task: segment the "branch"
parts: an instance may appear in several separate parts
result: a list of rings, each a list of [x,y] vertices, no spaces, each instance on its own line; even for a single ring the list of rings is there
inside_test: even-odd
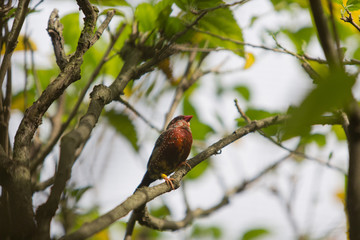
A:
[[[326,166],[339,172],[345,175],[347,175],[346,171],[336,166],[330,164],[329,161],[325,161],[321,159],[313,157],[312,157],[302,152],[290,149],[274,139],[261,130],[257,131],[264,137],[279,147],[285,150],[294,155],[296,155],[303,158],[314,161],[321,165]],[[344,122],[343,121],[342,119],[337,116],[325,116],[318,122],[313,124],[319,124],[323,125],[325,124],[336,125],[340,125]],[[238,102],[236,98],[234,101],[237,109],[241,116],[247,123],[251,123],[252,122],[250,118],[244,113],[238,104]]]
[[[33,184],[33,192],[43,191],[44,190],[50,186],[54,183],[54,179],[55,179],[54,177],[50,177],[50,178],[42,182]]]
[[[341,65],[341,59],[339,55],[338,57],[338,52],[329,28],[327,24],[327,22],[321,2],[321,0],[310,0],[310,4],[312,15],[313,15],[319,38],[322,47],[327,60],[329,64],[330,69],[335,70],[340,69]]]
[[[155,198],[171,190],[171,188],[165,183],[163,183],[153,187],[145,187],[137,191],[122,203],[107,213],[94,220],[91,222],[85,224],[73,233],[62,238],[67,240],[72,239],[78,239],[76,240],[84,239],[107,227],[117,220],[127,215],[132,210],[136,209]],[[188,160],[189,165],[193,168],[201,162],[213,155],[218,154],[219,150],[220,150],[233,142],[246,135],[257,130],[271,125],[280,123],[286,119],[286,116],[276,116],[253,122],[242,128],[237,129],[231,134],[221,139],[194,157]],[[176,189],[180,186],[180,181],[190,170],[185,166],[179,168],[172,176],[174,179],[174,185]]]
[[[51,14],[49,18],[47,31],[51,38],[54,51],[56,59],[56,62],[60,69],[63,70],[65,66],[68,62],[68,59],[65,52],[64,47],[64,40],[62,32],[63,30],[63,26],[60,22],[59,18],[58,11],[57,9],[54,9]]]
[[[161,130],[155,126],[148,120],[139,112],[128,102],[122,98],[121,97],[117,100],[123,104],[129,109],[137,116],[141,119],[149,126],[153,129],[154,129],[158,132],[161,133]]]
[[[33,219],[34,215],[32,207],[30,176],[27,168],[22,164],[26,164],[26,161],[15,161],[15,163],[8,173],[8,189],[3,189],[4,191],[8,191],[8,199],[9,205],[7,211],[12,217],[12,221],[10,224],[10,229],[11,235],[15,238],[26,238],[31,235],[35,228],[35,224]],[[13,24],[7,38],[5,52],[3,56],[0,68],[0,99],[1,106],[3,98],[2,94],[3,84],[7,71],[9,71],[11,64],[11,58],[18,41],[19,34],[24,22],[26,15],[28,12],[28,7],[30,0],[19,0],[15,12]],[[8,80],[10,80],[10,76],[8,74]],[[8,152],[8,149],[3,149],[7,152]],[[22,232],[18,230],[22,228]],[[5,111],[9,111],[6,108]]]
[[[201,71],[200,66],[204,58],[203,58],[199,61],[198,65],[195,69],[194,72],[191,72],[192,66],[194,62],[197,52],[193,51],[190,55],[188,63],[182,78],[181,78],[180,82],[177,87],[175,93],[171,106],[166,115],[164,125],[164,130],[168,124],[171,120],[173,115],[183,96],[186,90],[190,88],[200,77],[204,75],[205,74]]]
[[[188,210],[185,217],[179,221],[175,221],[164,219],[158,218],[150,215],[147,209],[145,208],[142,213],[142,217],[138,220],[140,224],[154,229],[162,231],[167,230],[173,231],[181,229],[186,227],[192,223],[195,219],[209,216],[218,210],[230,203],[229,200],[231,197],[244,191],[252,184],[268,173],[268,172],[273,170],[284,161],[289,158],[291,154],[285,156],[269,166],[265,168],[252,178],[243,182],[237,186],[232,189],[227,191],[222,198],[222,200],[213,206],[207,209],[203,209],[199,208],[194,210]]]
[[[30,144],[36,130],[41,123],[43,116],[51,104],[60,97],[66,88],[72,83],[80,78],[80,69],[83,59],[83,55],[88,49],[89,45],[82,45],[79,43],[76,54],[70,60],[63,69],[55,80],[51,82],[35,103],[26,111],[15,136],[13,160],[18,164],[13,170],[12,177],[9,189],[9,201],[14,212],[13,216],[14,216],[13,222],[20,225],[15,229],[19,229],[28,226],[33,229],[35,228],[31,197],[32,195],[29,163],[30,149]],[[39,232],[39,239],[46,238],[49,236],[49,230],[48,226],[44,228],[46,223],[50,223],[49,219],[45,219],[45,223],[40,221],[39,229],[41,229]],[[89,19],[96,21],[96,18],[86,18],[85,26],[82,32],[86,30],[89,31],[89,26],[95,27],[95,22],[89,23]],[[89,41],[87,40],[88,35],[82,34],[80,37],[79,42]],[[29,229],[25,229],[22,234],[28,234]]]
[[[172,190],[166,183],[163,183],[153,187],[144,187],[137,191],[122,203],[103,215],[94,220],[83,225],[76,231],[61,238],[64,240],[71,240],[75,239],[78,240],[85,239],[104,229],[119,219],[127,215],[131,211],[138,208],[146,203],[163,194]],[[220,150],[225,147],[248,134],[258,130],[272,125],[279,124],[287,120],[290,117],[282,115],[266,118],[261,120],[253,121],[249,124],[241,128],[236,129],[233,133],[219,140],[197,155],[187,161],[191,168],[192,169],[200,163],[213,155],[219,154]],[[181,179],[190,171],[186,165],[178,169],[171,177],[175,179],[173,182],[175,188],[179,188]],[[254,182],[257,178],[253,178],[244,182],[240,185],[227,192],[228,195],[232,195],[243,191],[250,183]],[[266,169],[258,174],[262,175],[269,170],[273,168],[283,160],[281,160],[277,163],[275,163]],[[325,123],[327,119],[326,118],[321,121],[321,123]]]
[[[127,24],[123,24],[117,31],[115,35],[104,54],[99,63],[90,77],[86,86],[82,90],[75,105],[70,114],[66,122],[62,124],[60,131],[55,134],[53,138],[50,138],[46,145],[42,146],[33,159],[34,159],[30,164],[31,171],[34,171],[38,165],[42,163],[47,155],[51,152],[53,148],[76,115],[81,104],[87,92],[91,85],[95,80],[103,66],[106,62],[117,40],[120,36],[124,29]]]
[[[120,73],[113,83],[108,87],[101,85],[96,86],[90,96],[91,100],[86,114],[81,119],[77,127],[62,138],[60,149],[60,157],[58,171],[56,172],[54,184],[51,190],[50,196],[46,202],[37,209],[36,218],[41,224],[45,228],[40,231],[44,232],[48,231],[49,225],[53,215],[54,215],[58,205],[62,191],[71,175],[72,166],[76,158],[76,153],[80,147],[84,145],[88,139],[105,105],[118,98],[130,80],[135,79],[152,70],[159,62],[173,54],[175,51],[169,47],[168,51],[160,53],[138,67],[138,63],[142,60],[142,53],[136,48],[134,48],[131,55],[128,56]]]
[[[0,72],[0,89],[2,89],[2,86],[5,76],[7,70],[10,65],[11,61],[12,54],[18,42],[18,38],[19,34],[24,22],[25,18],[26,15],[28,11],[28,7],[30,0],[19,0],[18,6],[17,7],[15,13],[14,21],[6,43],[6,47],[4,56],[1,63]]]
[[[258,45],[229,38],[218,35],[211,32],[199,29],[195,27],[193,27],[194,30],[198,32],[206,34],[224,41],[228,41],[236,44],[265,50],[275,52],[281,53],[288,54],[297,58],[302,61],[306,60],[310,61],[314,61],[323,64],[328,64],[327,60],[322,59],[309,56],[308,54],[298,54],[286,49],[283,47],[279,48],[275,48],[262,45]],[[188,46],[184,44],[176,44],[174,47],[178,49],[180,51],[189,51],[208,52],[228,50],[231,51],[236,51],[236,49],[216,48],[196,48]],[[359,65],[360,61],[356,59],[351,59],[349,60],[345,60],[344,59],[343,64],[348,65]]]
[[[360,32],[360,26],[353,21],[353,18],[351,13],[348,9],[348,8],[343,6],[346,11],[348,14],[349,15],[345,17],[342,13],[342,17],[340,19],[351,24],[352,25]]]
[[[360,239],[360,229],[358,228],[358,224],[360,220],[360,210],[359,206],[360,198],[360,192],[359,188],[360,178],[360,117],[360,109],[358,105],[357,101],[354,100],[350,105],[348,114],[350,123],[348,127],[348,131],[349,133],[348,137],[349,153],[349,169],[346,199],[346,206],[348,215],[349,227],[349,239]]]

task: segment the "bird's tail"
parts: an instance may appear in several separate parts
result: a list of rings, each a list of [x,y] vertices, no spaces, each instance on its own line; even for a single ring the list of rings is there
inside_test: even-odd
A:
[[[146,172],[141,182],[138,186],[135,191],[140,188],[144,186],[149,186],[154,180],[150,178],[149,174],[147,173],[149,172]]]

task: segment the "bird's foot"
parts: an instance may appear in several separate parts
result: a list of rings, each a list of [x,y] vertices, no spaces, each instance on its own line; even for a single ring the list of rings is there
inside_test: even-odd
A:
[[[174,178],[170,178],[165,174],[161,174],[161,176],[165,181],[172,189],[173,190],[175,190],[175,188],[172,182],[172,181],[176,180]]]
[[[185,165],[186,166],[189,168],[190,171],[192,168],[188,162],[187,161],[183,161],[185,162],[181,162],[178,167],[178,168]]]

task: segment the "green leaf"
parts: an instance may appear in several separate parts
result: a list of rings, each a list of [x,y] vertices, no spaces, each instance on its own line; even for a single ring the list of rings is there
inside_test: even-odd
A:
[[[115,15],[118,16],[125,17],[125,14],[121,11],[115,8],[108,8],[106,9],[99,14],[102,15],[106,15],[109,11],[113,10],[115,11]]]
[[[225,2],[221,1],[222,0],[174,0],[175,4],[181,9],[185,11],[193,10],[197,10],[214,7]]]
[[[356,11],[360,9],[360,1],[358,0],[348,0],[346,4],[346,6],[348,9],[348,10],[352,11]]]
[[[341,5],[343,4],[343,1],[341,0],[332,0],[333,2]]]
[[[186,176],[186,180],[192,180],[196,179],[200,176],[208,169],[209,165],[209,161],[202,161],[202,162],[198,164],[195,168],[191,169],[191,170]]]
[[[207,14],[200,20],[198,24],[198,28],[204,31],[214,34],[223,38],[228,38],[234,41],[225,41],[219,37],[211,36],[205,33],[197,32],[193,38],[193,42],[197,43],[208,44],[208,47],[221,47],[232,50],[236,54],[242,57],[246,56],[245,55],[244,50],[244,45],[240,44],[233,42],[236,41],[243,42],[242,30],[237,23],[230,9],[226,8],[212,11]]]
[[[158,217],[159,218],[163,217],[168,216],[170,215],[170,211],[168,207],[165,205],[163,205],[157,208],[151,208],[150,212],[152,216]]]
[[[259,109],[250,108],[246,110],[245,114],[252,120],[260,120],[269,117],[274,116],[280,114],[277,112],[270,112],[260,109]]]
[[[279,115],[279,113],[277,112],[269,112],[264,110],[249,108],[245,113],[252,121],[255,120],[259,120],[273,116]],[[262,131],[266,134],[270,136],[274,136],[278,134],[280,130],[280,125],[273,125],[266,128],[263,128]],[[238,124],[239,126],[243,126],[246,125],[247,123],[245,124],[245,120],[243,123],[241,120],[238,120]],[[243,124],[244,124],[244,125],[240,125]]]
[[[347,140],[347,138],[344,130],[342,126],[338,125],[333,125],[331,129],[332,129],[332,130],[335,134],[338,140],[341,141]]]
[[[172,11],[172,5],[173,1],[169,0],[163,0],[161,1],[155,5],[155,9],[157,13],[158,17],[156,19],[156,23],[160,30],[164,30],[166,25],[167,25],[168,18],[169,18]]]
[[[181,19],[174,17],[169,17],[166,23],[165,27],[164,34],[167,39],[171,39],[176,33],[181,32],[184,30],[185,30],[185,23]],[[188,41],[192,37],[193,33],[193,31],[188,31],[187,33],[182,36],[178,39],[177,40],[178,43],[182,43]]]
[[[271,0],[271,1],[273,5],[275,10],[277,11],[286,10],[290,10],[294,9],[297,10],[297,8],[295,7],[308,8],[308,1],[300,0]]]
[[[139,5],[138,5],[135,11],[135,18],[139,23],[139,30],[142,32],[146,32],[154,30],[156,26],[156,22],[157,16],[156,9],[151,4],[147,3],[143,3]]]
[[[119,113],[114,110],[111,110],[105,113],[105,114],[110,124],[111,125],[115,128],[117,132],[124,136],[130,143],[135,150],[137,151],[139,150],[139,146],[137,144],[137,136],[136,132],[135,127],[132,122],[127,115],[120,113]]]
[[[76,49],[78,40],[80,36],[81,31],[80,28],[79,16],[79,12],[74,12],[76,13],[71,13],[66,15],[60,19],[60,22],[64,25],[63,32],[64,39],[66,46],[67,44],[70,48],[70,52],[74,52]]]
[[[312,26],[310,27],[304,27],[296,31],[294,31],[291,29],[284,29],[282,32],[287,35],[287,36],[292,42],[295,45],[297,52],[301,52],[304,50],[303,47],[304,45],[307,46],[311,39],[315,34],[314,28]]]
[[[324,113],[333,111],[346,105],[351,101],[351,95],[352,97],[351,89],[355,81],[354,77],[349,76],[343,73],[333,73],[308,94],[308,95],[303,101],[298,108],[293,109],[289,120],[285,125],[285,131],[283,139],[288,139],[297,136],[306,136],[309,132],[312,125],[319,120]]]
[[[250,92],[248,88],[248,87],[240,85],[241,86],[238,86],[234,88],[245,100],[249,101],[250,99]]]
[[[128,1],[122,0],[90,0],[90,3],[95,4],[101,6],[110,6],[114,7],[123,6],[130,6],[130,4],[126,2]]]
[[[246,126],[248,124],[245,120],[245,119],[241,117],[242,118],[236,118],[237,126],[240,127]]]
[[[315,143],[320,147],[324,147],[326,144],[326,136],[322,134],[318,134],[318,133],[316,134],[312,134],[305,136],[302,137],[300,143],[302,144]]]
[[[192,230],[192,232],[191,237],[193,238],[200,239],[198,238],[202,239],[206,237],[210,238],[211,239],[220,239],[222,235],[222,230],[218,226],[202,227],[204,226],[195,225]]]
[[[36,71],[39,81],[40,81],[41,89],[45,89],[49,84],[59,73],[59,69],[56,65],[56,67],[47,69],[37,69]]]
[[[90,188],[91,190],[92,186],[88,186],[79,188],[71,189],[70,190],[70,195],[75,198],[75,201],[78,202],[81,198],[85,192],[87,192]]]
[[[21,91],[15,95],[12,96],[11,110],[12,109],[16,109],[22,111],[20,112],[25,112],[25,110],[33,104],[34,101],[35,103],[36,92],[35,85],[32,85],[31,88],[27,89],[26,93],[24,96],[24,91]],[[25,99],[26,101],[26,107],[25,104]]]
[[[248,231],[242,236],[241,240],[250,240],[257,239],[261,237],[263,237],[269,234],[270,233],[269,230],[268,230],[264,228],[256,228]]]
[[[207,134],[209,133],[213,133],[214,131],[210,126],[199,121],[199,119],[197,113],[195,109],[190,102],[187,96],[186,98],[185,96],[183,106],[183,110],[184,114],[191,115],[193,115],[193,117],[190,122],[192,134],[194,139],[203,140],[205,140]]]

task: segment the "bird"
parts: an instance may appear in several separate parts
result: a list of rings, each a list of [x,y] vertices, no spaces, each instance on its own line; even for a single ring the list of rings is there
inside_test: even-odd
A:
[[[147,164],[147,170],[141,182],[138,186],[135,191],[144,186],[148,186],[156,180],[163,179],[174,191],[173,178],[167,177],[179,167],[182,165],[186,165],[191,168],[189,164],[186,161],[191,149],[193,139],[190,127],[190,121],[193,116],[191,115],[179,115],[171,120],[165,131],[160,134],[155,144]]]

